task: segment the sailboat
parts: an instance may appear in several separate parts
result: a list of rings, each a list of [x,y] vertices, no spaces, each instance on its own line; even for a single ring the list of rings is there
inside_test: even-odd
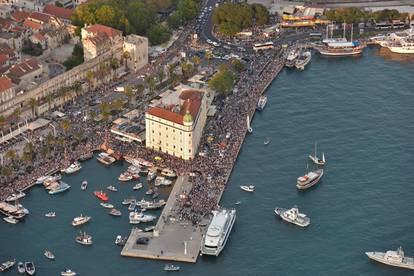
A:
[[[326,162],[324,153],[322,153],[322,159],[319,159],[318,155],[317,157],[317,144],[315,141],[315,148],[314,155],[309,155],[309,157],[313,162],[314,164],[324,166]]]
[[[250,119],[248,114],[247,117],[247,131],[250,133],[254,132],[253,131],[253,130],[250,125]]]

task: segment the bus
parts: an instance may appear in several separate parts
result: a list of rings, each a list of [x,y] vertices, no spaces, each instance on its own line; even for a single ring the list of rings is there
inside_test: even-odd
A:
[[[273,49],[273,42],[267,42],[263,43],[257,43],[253,45],[253,50],[258,51],[260,50]]]

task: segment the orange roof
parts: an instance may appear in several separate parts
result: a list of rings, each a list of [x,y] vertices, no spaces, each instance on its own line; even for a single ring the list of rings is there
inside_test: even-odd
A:
[[[0,65],[4,65],[7,61],[9,59],[7,55],[2,53],[0,53]]]
[[[122,34],[123,33],[119,30],[106,26],[99,24],[95,24],[85,28],[86,31],[89,32],[96,34],[101,33],[105,33],[109,36],[107,37],[113,38],[117,36],[121,36]]]
[[[18,22],[23,22],[29,15],[29,13],[28,12],[20,11],[16,11],[14,12],[10,15],[12,19]]]
[[[59,18],[64,18],[62,19],[70,20],[73,10],[71,9],[67,9],[62,7],[58,7],[54,5],[50,4],[46,4],[43,10],[44,13],[49,14],[50,14]]]
[[[8,78],[3,76],[1,77],[0,78],[0,92],[3,92],[11,88],[12,86],[12,81]]]
[[[40,41],[45,40],[45,39],[44,35],[40,32],[37,33],[33,35],[36,39]]]
[[[23,24],[25,26],[32,29],[37,30],[42,28],[42,25],[39,23],[34,22],[27,19],[26,19]]]
[[[46,23],[49,23],[51,19],[51,16],[47,14],[38,12],[32,12],[28,18],[29,18]]]

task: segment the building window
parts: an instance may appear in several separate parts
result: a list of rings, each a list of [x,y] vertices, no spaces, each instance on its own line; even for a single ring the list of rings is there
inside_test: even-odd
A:
[[[161,132],[159,132],[159,136],[161,136]]]
[[[189,153],[191,154],[191,149],[189,149]]]
[[[183,151],[183,148],[181,148],[181,151]]]
[[[174,144],[173,146],[174,150],[176,147]]]
[[[191,133],[189,133],[189,137],[191,138]]]
[[[154,130],[152,130],[152,133],[154,133]]]

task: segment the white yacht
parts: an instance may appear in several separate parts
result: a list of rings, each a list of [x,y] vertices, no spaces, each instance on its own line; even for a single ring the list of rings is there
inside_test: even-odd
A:
[[[19,193],[13,193],[5,199],[7,200],[5,201],[12,202],[10,201],[15,201],[26,196],[26,194],[20,191]]]
[[[88,183],[85,179],[83,182],[82,180],[81,186],[81,190],[86,190],[88,185]]]
[[[276,216],[277,215],[284,220],[290,223],[303,227],[307,227],[310,223],[310,218],[305,215],[306,214],[299,213],[299,211],[297,207],[296,206],[290,209],[287,209],[276,207],[274,211],[275,211]]]
[[[91,218],[90,216],[83,216],[82,213],[79,217],[75,217],[72,222],[72,226],[76,227],[77,226],[87,223]]]
[[[213,217],[202,242],[201,251],[202,254],[218,256],[222,250],[225,246],[233,226],[236,218],[236,209],[224,209],[224,208],[217,211],[213,211]]]
[[[143,184],[141,183],[137,183],[137,184],[133,186],[133,190],[138,190],[142,188],[143,186]]]
[[[323,169],[317,169],[319,170],[312,171],[302,176],[298,177],[296,187],[301,190],[304,190],[309,188],[315,185],[319,182],[322,177],[324,173]]]
[[[47,213],[46,212],[45,217],[52,218],[56,217],[56,213],[52,211],[51,211]]]
[[[390,250],[385,252],[365,252],[366,255],[371,259],[384,264],[403,268],[414,269],[414,258],[405,256],[404,252],[401,246],[396,251],[392,251]]]
[[[309,155],[310,160],[311,159],[314,164],[322,166],[325,165],[326,162],[324,153],[322,153],[322,158],[320,159],[317,155],[317,144],[315,141],[314,154],[315,155]]]
[[[16,224],[20,221],[12,216],[6,216],[8,217],[4,217],[3,220],[11,224]]]
[[[68,167],[62,170],[63,173],[69,174],[73,174],[77,172],[82,168],[80,163],[76,161],[73,163]]]
[[[255,187],[254,185],[250,185],[248,186],[240,186],[240,187],[243,191],[250,192],[254,192],[255,188]]]
[[[141,222],[150,222],[156,219],[156,216],[150,215],[145,215],[142,213],[137,212],[133,211],[135,212],[130,212],[129,217],[129,223],[132,224],[137,224]]]
[[[262,97],[261,95],[258,101],[257,108],[260,111],[262,111],[264,108],[267,102],[267,97],[266,95],[262,95]]]
[[[61,272],[61,276],[75,276],[77,275],[76,272],[75,272],[70,269],[65,269],[65,270]]]
[[[85,245],[91,245],[93,244],[93,240],[91,235],[89,235],[84,232],[83,233],[81,232],[79,236],[76,236],[75,241],[80,244]]]

